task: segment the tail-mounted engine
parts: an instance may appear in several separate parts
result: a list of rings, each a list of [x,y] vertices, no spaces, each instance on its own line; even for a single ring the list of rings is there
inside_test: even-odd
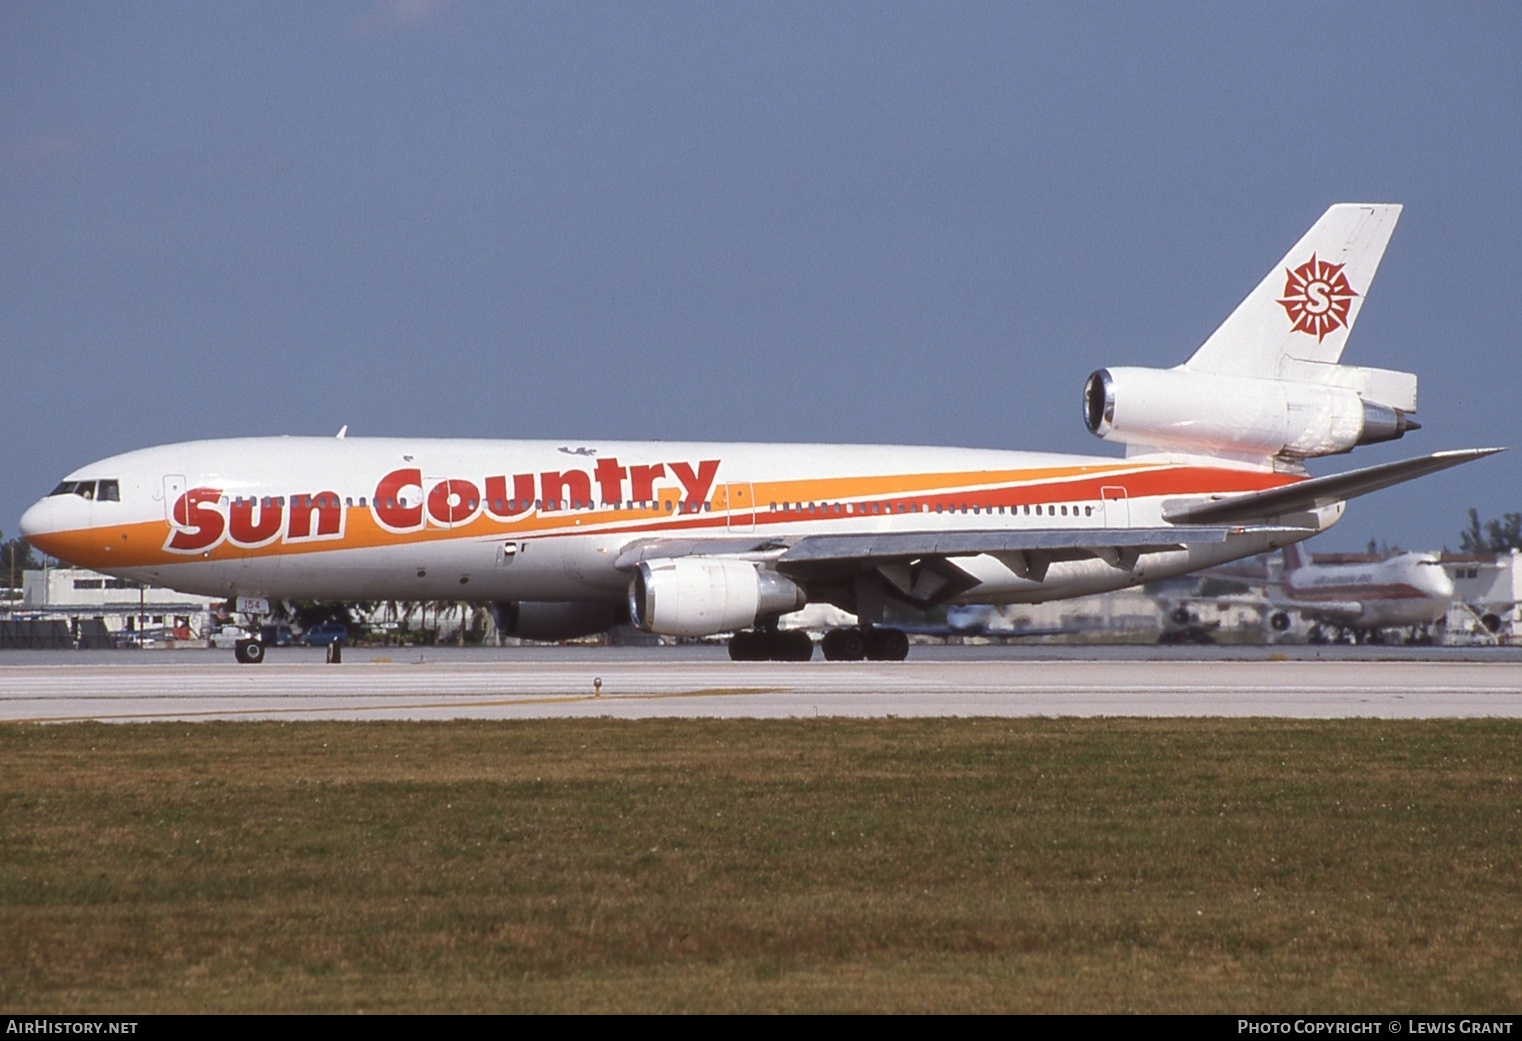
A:
[[[1084,419],[1089,430],[1101,439],[1147,448],[1299,459],[1346,452],[1359,445],[1393,440],[1420,426],[1407,414],[1415,410],[1416,377],[1407,373],[1301,362],[1308,379],[1280,379],[1198,372],[1183,368],[1165,370],[1131,367],[1098,370],[1090,375],[1084,389]]]

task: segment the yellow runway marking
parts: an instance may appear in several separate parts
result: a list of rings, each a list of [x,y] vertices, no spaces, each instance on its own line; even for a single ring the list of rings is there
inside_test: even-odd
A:
[[[553,695],[485,700],[478,700],[468,695],[452,701],[370,705],[325,705],[295,708],[249,708],[179,712],[124,713],[22,718],[7,721],[11,724],[40,724],[91,721],[122,721],[254,715],[277,711],[281,714],[310,713],[423,710],[455,708],[482,708],[576,703],[580,702],[599,703],[629,702],[707,697],[729,697],[776,693],[783,688],[713,688],[685,692],[603,695]]]

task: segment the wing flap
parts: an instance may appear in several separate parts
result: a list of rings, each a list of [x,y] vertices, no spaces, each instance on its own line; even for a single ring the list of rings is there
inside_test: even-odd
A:
[[[1049,561],[1097,556],[1117,566],[1130,566],[1141,553],[1178,549],[1189,543],[1221,543],[1233,535],[1248,533],[1308,534],[1305,528],[1295,526],[1183,525],[1164,528],[1117,528],[990,530],[817,534],[791,538],[731,537],[639,540],[624,547],[615,564],[621,570],[631,570],[646,560],[691,556],[719,556],[774,560],[781,570],[820,564],[858,563],[864,569],[897,562],[989,555],[999,558],[1021,574],[1027,561]]]
[[[1117,561],[1128,555],[1127,551],[1152,552],[1176,549],[1187,543],[1221,543],[1232,535],[1250,532],[1306,534],[1301,527],[1180,526],[1167,528],[1114,528],[956,531],[810,535],[799,538],[778,557],[778,565],[850,561],[875,562],[934,557],[945,558],[990,554],[998,557],[1033,552],[1070,559],[1086,556],[1114,557]]]

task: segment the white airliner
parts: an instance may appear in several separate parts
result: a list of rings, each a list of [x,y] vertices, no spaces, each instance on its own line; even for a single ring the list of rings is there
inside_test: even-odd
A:
[[[1380,642],[1386,629],[1406,629],[1411,641],[1431,642],[1430,625],[1444,618],[1456,595],[1455,586],[1434,553],[1404,553],[1380,562],[1361,564],[1318,564],[1297,544],[1283,549],[1283,569],[1278,587],[1271,587],[1270,602],[1275,609],[1269,620],[1274,629],[1284,631],[1290,626],[1289,612],[1297,612],[1314,623],[1310,636],[1311,642],[1323,642],[1327,638],[1321,626],[1331,626],[1335,631],[1332,639]]]
[[[493,603],[505,632],[547,639],[597,631],[624,617],[654,633],[695,636],[734,632],[729,651],[735,659],[808,659],[814,648],[804,633],[778,629],[776,619],[810,602],[829,602],[857,615],[859,626],[832,630],[821,642],[830,659],[903,659],[906,634],[881,625],[885,604],[1038,602],[1111,590],[1281,548],[1324,530],[1342,516],[1345,500],[1500,450],[1449,451],[1330,476],[1308,477],[1304,460],[1398,437],[1415,428],[1416,376],[1338,363],[1400,212],[1398,205],[1333,205],[1184,365],[1172,369],[1114,368],[1093,372],[1082,391],[1084,419],[1095,436],[1127,446],[1124,458],[909,446],[435,440],[420,438],[253,438],[194,442],[129,452],[78,469],[23,515],[21,530],[36,547],[63,560],[133,580],[234,599],[241,610],[264,608],[270,598],[475,601]],[[244,641],[239,660],[262,660],[262,645]]]

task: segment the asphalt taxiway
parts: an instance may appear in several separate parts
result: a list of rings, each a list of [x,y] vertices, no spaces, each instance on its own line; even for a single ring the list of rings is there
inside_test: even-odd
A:
[[[1522,659],[1468,660],[1441,657],[1386,660],[1282,660],[1262,653],[1197,660],[1179,657],[1058,659],[1033,653],[1008,658],[950,654],[900,663],[733,663],[710,654],[632,650],[525,655],[350,651],[342,665],[327,665],[311,654],[273,655],[263,666],[238,666],[223,652],[27,656],[26,652],[0,656],[0,721],[24,722],[250,719],[408,719],[596,717],[758,718],[936,716],[1207,716],[1309,718],[1377,717],[1396,718],[1522,717]]]

